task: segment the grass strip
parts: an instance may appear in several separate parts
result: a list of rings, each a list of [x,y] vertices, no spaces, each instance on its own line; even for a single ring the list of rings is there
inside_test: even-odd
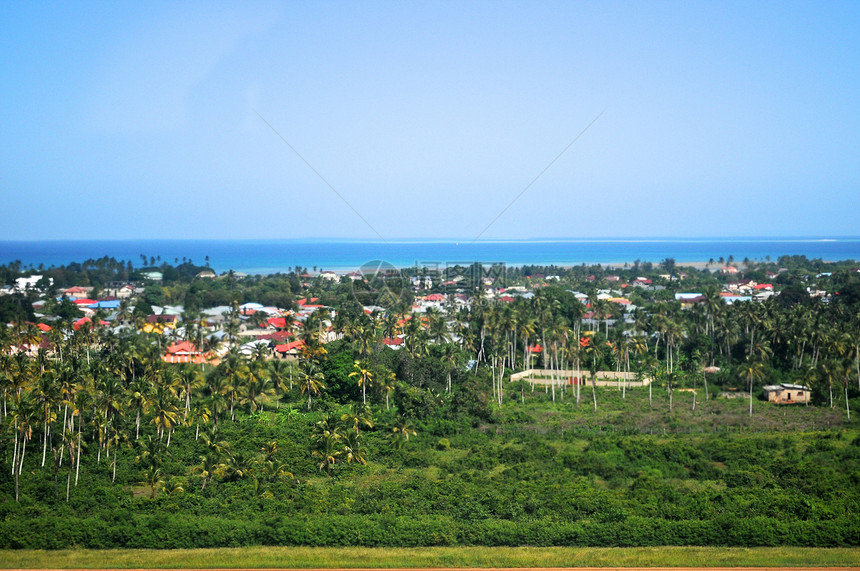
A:
[[[463,567],[484,568],[551,567],[696,567],[700,566],[733,567],[860,567],[860,548],[812,548],[790,547],[763,548],[679,547],[584,548],[547,547],[517,547],[352,548],[294,547],[247,547],[176,550],[0,550],[0,569],[159,569],[182,568],[190,569],[213,568],[443,568]]]

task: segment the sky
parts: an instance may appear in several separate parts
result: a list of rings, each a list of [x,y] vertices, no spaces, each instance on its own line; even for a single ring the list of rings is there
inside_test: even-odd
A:
[[[0,240],[99,239],[493,238],[590,237],[856,236],[860,205],[860,2],[505,2],[87,2],[18,2],[0,2]]]

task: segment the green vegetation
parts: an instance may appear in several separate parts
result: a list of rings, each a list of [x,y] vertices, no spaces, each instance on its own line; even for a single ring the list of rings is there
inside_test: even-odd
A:
[[[0,568],[35,569],[51,569],[198,568],[293,568],[442,568],[609,567],[693,567],[700,566],[723,567],[840,567],[857,566],[860,556],[856,548],[738,548],[678,547],[622,548],[446,547],[424,548],[388,548],[252,547],[182,550],[72,550],[42,551],[26,550],[0,551]]]
[[[0,333],[0,549],[134,548],[179,549],[253,546],[404,547],[480,546],[603,547],[702,546],[857,547],[860,543],[860,436],[856,416],[860,362],[860,299],[851,298],[860,280],[844,267],[812,284],[825,295],[810,298],[799,269],[780,295],[764,301],[724,304],[717,289],[705,289],[701,299],[688,308],[659,290],[638,289],[627,297],[639,307],[622,319],[624,309],[571,270],[568,284],[539,287],[532,298],[488,301],[484,287],[413,314],[411,291],[374,279],[356,286],[317,278],[304,287],[297,276],[195,280],[190,269],[161,285],[150,283],[108,319],[126,327],[103,326],[101,316],[72,328],[68,300],[59,302],[47,333],[20,319]],[[242,346],[240,330],[266,322],[265,316],[240,312],[239,300],[266,291],[272,296],[320,298],[307,309],[286,306],[281,338],[300,341],[295,360],[276,358],[273,341]],[[761,384],[791,381],[812,386],[811,404],[784,406],[759,400]],[[183,315],[181,333],[146,321],[137,307],[196,298]],[[459,550],[423,552],[443,563],[470,557],[514,566],[522,551]],[[181,338],[207,356],[207,363],[173,364],[161,359],[168,344]],[[202,291],[233,296],[225,315],[213,324],[199,314]],[[627,372],[654,382],[596,386],[597,371]],[[510,373],[536,367],[551,371],[546,385],[510,380]],[[356,299],[376,293],[382,308],[367,313]],[[687,551],[686,565],[702,552],[708,563],[723,560],[705,551]],[[691,285],[713,287],[717,277],[702,273]],[[650,561],[649,550],[633,550],[620,557]],[[568,289],[587,289],[588,308]],[[279,551],[249,551],[264,562]],[[786,557],[802,561],[805,551],[785,550]],[[570,369],[588,384],[569,384]],[[401,343],[396,351],[382,342],[396,337]],[[599,561],[602,551],[582,554]],[[575,552],[558,550],[559,561]]]

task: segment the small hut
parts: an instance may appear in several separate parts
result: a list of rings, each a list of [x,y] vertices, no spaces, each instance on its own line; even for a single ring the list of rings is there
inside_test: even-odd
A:
[[[807,403],[810,401],[811,389],[807,386],[783,383],[779,385],[769,385],[763,387],[765,397],[769,402],[773,402],[781,404]]]

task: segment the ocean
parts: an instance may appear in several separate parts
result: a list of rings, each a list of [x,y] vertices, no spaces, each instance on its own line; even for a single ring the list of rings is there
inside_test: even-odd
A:
[[[476,242],[449,240],[409,240],[383,241],[331,239],[291,240],[96,240],[0,241],[0,265],[20,260],[25,267],[51,267],[108,256],[142,266],[141,256],[152,257],[171,263],[188,259],[199,265],[209,264],[217,273],[232,270],[250,274],[268,274],[291,270],[297,266],[313,271],[329,270],[340,271],[358,270],[366,263],[379,260],[397,267],[421,266],[436,267],[458,264],[485,263],[503,263],[510,266],[533,265],[569,266],[594,263],[657,262],[673,257],[678,263],[726,259],[732,256],[736,262],[748,258],[756,261],[775,260],[782,255],[802,255],[827,261],[860,260],[860,237],[832,239],[791,238],[607,239],[486,240]]]

